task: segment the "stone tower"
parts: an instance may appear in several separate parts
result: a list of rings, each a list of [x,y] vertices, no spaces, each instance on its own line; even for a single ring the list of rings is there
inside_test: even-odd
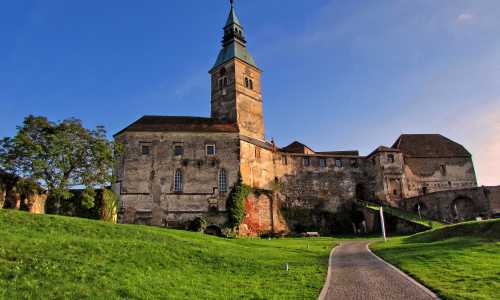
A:
[[[211,78],[211,117],[219,120],[232,122],[237,124],[241,134],[255,139],[264,140],[264,133],[263,110],[261,88],[261,71],[256,65],[255,61],[247,50],[244,30],[237,17],[235,11],[233,1],[231,1],[231,8],[229,16],[224,28],[224,35],[222,43],[223,48],[220,52],[214,67],[210,70]]]

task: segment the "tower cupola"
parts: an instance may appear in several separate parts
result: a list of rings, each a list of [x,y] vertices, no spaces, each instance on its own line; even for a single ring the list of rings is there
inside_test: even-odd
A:
[[[214,69],[218,67],[228,61],[234,58],[238,58],[250,65],[256,67],[255,61],[248,51],[246,47],[247,42],[245,36],[244,29],[239,20],[236,14],[233,0],[231,0],[231,6],[229,15],[225,25],[223,29],[224,30],[224,34],[222,42],[222,46],[223,48],[218,55],[217,60],[213,68]]]

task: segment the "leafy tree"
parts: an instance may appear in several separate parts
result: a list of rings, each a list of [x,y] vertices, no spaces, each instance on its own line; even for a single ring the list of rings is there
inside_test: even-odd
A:
[[[17,134],[11,138],[4,138],[0,143],[0,169],[24,178],[30,178],[48,190],[49,194],[56,199],[58,208],[64,199],[69,199],[73,195],[68,191],[72,187],[83,186],[87,188],[85,193],[85,206],[92,207],[94,194],[87,191],[94,188],[102,188],[112,182],[112,169],[120,149],[116,144],[107,140],[105,128],[100,125],[91,130],[84,128],[80,120],[72,118],[59,122],[51,122],[45,117],[31,115],[26,117],[22,125],[17,128]]]
[[[101,220],[103,220],[107,222],[116,223],[117,219],[118,199],[116,193],[111,190],[107,189],[104,189],[102,195],[103,206],[101,210]]]

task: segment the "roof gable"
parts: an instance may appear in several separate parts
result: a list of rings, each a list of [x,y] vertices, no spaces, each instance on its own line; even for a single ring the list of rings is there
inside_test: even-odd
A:
[[[177,116],[144,116],[139,119],[113,136],[116,136],[124,132],[166,132],[170,131],[179,132],[224,132],[235,133],[239,132],[237,125],[233,123],[222,122],[218,120],[210,118]]]
[[[392,148],[397,149],[404,153],[405,156],[412,157],[471,157],[471,154],[461,145],[439,134],[403,134],[397,139]]]
[[[315,153],[312,149],[305,145],[297,141],[295,141],[286,147],[279,149],[284,152],[294,153],[309,154],[313,154]]]

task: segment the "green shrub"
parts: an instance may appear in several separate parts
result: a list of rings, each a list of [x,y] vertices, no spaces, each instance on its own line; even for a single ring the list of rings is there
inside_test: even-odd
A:
[[[94,189],[87,188],[80,194],[80,198],[81,204],[84,208],[89,209],[93,208],[95,205],[95,201],[96,193]]]
[[[205,231],[206,227],[207,227],[208,223],[206,219],[202,217],[197,217],[189,223],[188,229],[192,231],[198,232],[202,232]]]
[[[228,214],[228,224],[227,224],[229,228],[237,228],[241,224],[244,219],[246,214],[245,209],[245,201],[248,196],[252,190],[250,186],[244,184],[239,174],[238,180],[234,186],[230,194],[227,202]]]

